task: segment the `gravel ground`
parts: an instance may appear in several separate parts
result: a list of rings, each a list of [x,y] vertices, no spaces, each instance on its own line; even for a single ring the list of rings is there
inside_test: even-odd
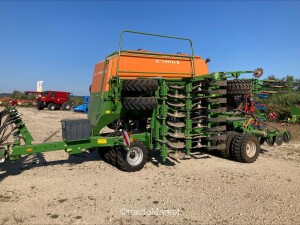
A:
[[[102,161],[96,152],[86,153],[76,156],[69,156],[63,151],[52,152],[28,156],[15,163],[6,162],[1,165],[0,176],[1,187],[0,194],[0,224],[121,224],[270,224],[300,224],[300,140],[300,130],[298,125],[286,127],[295,135],[292,141],[277,148],[263,145],[259,159],[254,164],[243,164],[220,158],[212,154],[200,154],[189,160],[174,161],[170,159],[164,166],[157,160],[155,152],[151,154],[148,162],[143,170],[133,173],[125,173]],[[60,111],[39,111],[28,108],[19,108],[25,122],[37,143],[61,140],[60,120],[64,118],[87,118],[84,114]]]

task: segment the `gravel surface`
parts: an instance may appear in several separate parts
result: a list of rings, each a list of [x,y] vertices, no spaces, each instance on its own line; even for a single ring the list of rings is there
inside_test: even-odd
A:
[[[164,165],[158,159],[155,152],[151,154],[148,162],[143,170],[133,173],[125,173],[106,163],[98,156],[97,152],[86,153],[76,156],[70,156],[63,151],[52,152],[28,156],[15,163],[6,162],[1,165],[0,176],[1,189],[0,194],[0,224],[118,224],[122,225],[127,224],[300,224],[300,144],[299,125],[286,127],[293,131],[294,137],[292,141],[277,148],[263,145],[260,156],[257,161],[251,164],[244,164],[220,158],[213,154],[199,154],[188,160],[175,161],[171,159]],[[61,140],[60,120],[64,118],[86,118],[86,114],[60,111],[39,111],[29,108],[19,108],[24,120],[36,143],[56,141]]]

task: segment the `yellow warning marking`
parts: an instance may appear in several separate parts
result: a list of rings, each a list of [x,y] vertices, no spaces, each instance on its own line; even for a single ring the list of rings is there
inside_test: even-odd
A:
[[[247,128],[252,120],[254,119],[250,118],[248,119],[250,120],[246,121],[248,122],[243,125]]]
[[[107,143],[107,139],[98,139],[98,144],[106,144]]]

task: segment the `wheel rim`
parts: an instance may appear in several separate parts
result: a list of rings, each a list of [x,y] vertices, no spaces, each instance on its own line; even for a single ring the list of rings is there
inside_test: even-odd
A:
[[[70,109],[70,105],[67,104],[65,108],[68,109]]]
[[[247,156],[251,158],[252,157],[256,154],[257,148],[256,143],[253,141],[249,141],[246,146],[246,152]]]
[[[134,147],[130,149],[127,153],[127,162],[132,166],[136,166],[140,164],[143,158],[143,153],[142,149],[137,147]]]

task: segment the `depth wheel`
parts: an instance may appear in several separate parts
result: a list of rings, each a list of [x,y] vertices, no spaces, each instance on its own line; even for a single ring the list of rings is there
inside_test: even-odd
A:
[[[232,147],[233,139],[240,133],[238,133],[234,131],[228,131],[230,132],[226,132],[226,148],[222,150],[220,150],[220,153],[223,158],[227,158],[228,159],[232,158]]]
[[[283,135],[283,140],[286,144],[287,143],[291,140],[291,135],[289,131],[286,131]]]
[[[276,142],[277,146],[281,146],[283,144],[284,140],[283,139],[283,135],[282,134],[278,134],[275,139],[275,144]]]
[[[258,158],[260,150],[260,145],[259,141],[257,137],[251,134],[243,133],[244,134],[240,134],[234,138],[232,145],[233,149],[233,158],[237,161],[245,163],[253,163]]]
[[[117,163],[119,168],[124,171],[129,172],[133,172],[141,170],[143,168],[147,161],[148,155],[148,151],[144,144],[138,141],[133,141],[130,146],[128,151],[121,147],[117,153]]]
[[[272,146],[270,147],[274,146],[275,141],[275,137],[269,137],[266,139],[266,143],[270,146]]]

